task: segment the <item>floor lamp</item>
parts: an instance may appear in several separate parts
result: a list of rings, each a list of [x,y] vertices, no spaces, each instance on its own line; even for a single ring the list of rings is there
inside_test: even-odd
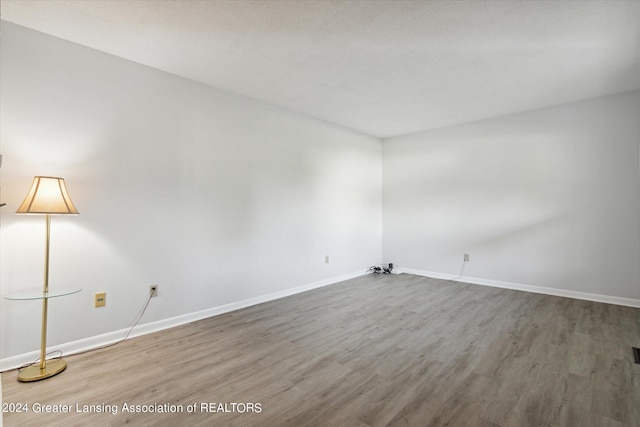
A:
[[[20,372],[18,376],[18,381],[35,381],[51,377],[63,371],[66,367],[66,362],[62,359],[51,360],[47,365],[46,353],[47,317],[49,285],[49,259],[51,215],[70,214],[76,215],[79,213],[73,204],[69,196],[64,179],[55,177],[36,176],[26,197],[15,213],[20,214],[38,214],[45,215],[46,223],[46,234],[44,279],[42,303],[42,323],[40,363],[29,367]]]

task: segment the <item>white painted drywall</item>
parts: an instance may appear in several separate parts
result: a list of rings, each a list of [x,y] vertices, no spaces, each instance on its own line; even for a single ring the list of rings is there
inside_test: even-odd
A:
[[[464,252],[471,255],[463,275],[482,279],[635,299],[640,299],[640,183],[639,177],[640,111],[640,90],[628,93],[451,127],[391,139],[383,141],[383,176],[384,260],[405,268],[454,275],[461,273]]]
[[[127,328],[145,302],[149,284],[159,284],[159,297],[153,299],[141,323],[154,322],[358,272],[381,262],[381,142],[377,139],[200,84],[10,24],[3,21],[1,45],[1,104],[2,200],[9,205],[2,209],[0,294],[42,286],[44,217],[14,215],[35,175],[63,176],[80,216],[52,218],[50,287],[83,287],[83,293],[54,300],[49,309],[49,347]],[[1,359],[39,349],[40,303],[0,300],[0,306]],[[93,308],[94,292],[107,291],[106,308]]]

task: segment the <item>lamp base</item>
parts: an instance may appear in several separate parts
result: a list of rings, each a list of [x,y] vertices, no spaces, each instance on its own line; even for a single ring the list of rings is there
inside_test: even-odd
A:
[[[41,369],[39,364],[33,365],[21,371],[18,375],[18,381],[23,382],[30,382],[45,379],[56,375],[66,369],[67,365],[63,359],[53,359],[55,360],[46,361],[45,369]]]

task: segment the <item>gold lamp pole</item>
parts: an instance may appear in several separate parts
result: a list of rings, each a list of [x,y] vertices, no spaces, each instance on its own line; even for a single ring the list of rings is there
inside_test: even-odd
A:
[[[51,377],[66,369],[66,362],[62,359],[53,360],[47,363],[46,354],[47,319],[48,311],[50,233],[51,215],[58,214],[79,214],[69,196],[64,179],[55,177],[35,176],[28,194],[16,212],[18,214],[44,214],[46,219],[46,234],[44,280],[42,300],[42,324],[41,341],[40,364],[28,367],[19,373],[18,380],[24,382],[35,381]]]

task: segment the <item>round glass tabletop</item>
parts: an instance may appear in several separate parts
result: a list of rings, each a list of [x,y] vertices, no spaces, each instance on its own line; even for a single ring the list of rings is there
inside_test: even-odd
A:
[[[65,296],[77,293],[83,290],[81,288],[57,288],[51,289],[46,293],[41,290],[34,290],[34,289],[22,291],[15,292],[4,296],[5,299],[10,300],[35,300],[49,298],[53,298]]]

